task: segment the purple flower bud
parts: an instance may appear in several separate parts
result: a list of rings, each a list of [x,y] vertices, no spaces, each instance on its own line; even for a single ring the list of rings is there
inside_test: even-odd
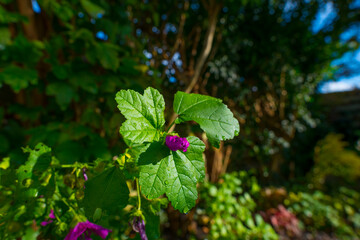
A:
[[[144,220],[138,217],[135,217],[133,220],[132,226],[134,231],[139,233],[140,236],[142,240],[148,240],[145,229],[145,224]]]
[[[166,145],[171,151],[175,151],[180,150],[184,152],[186,152],[188,147],[189,147],[189,143],[186,138],[181,138],[177,136],[172,136],[168,135],[167,137],[166,135]]]
[[[85,181],[89,180],[88,179],[88,177],[86,173],[86,168],[84,168],[82,169],[83,173],[83,176]]]

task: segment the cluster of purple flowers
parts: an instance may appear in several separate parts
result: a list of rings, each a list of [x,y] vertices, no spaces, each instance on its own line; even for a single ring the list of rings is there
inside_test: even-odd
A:
[[[186,138],[181,138],[177,136],[172,136],[168,135],[167,137],[166,135],[166,142],[165,140],[166,145],[171,151],[175,151],[180,150],[184,152],[186,152],[188,147],[189,147],[189,143]]]

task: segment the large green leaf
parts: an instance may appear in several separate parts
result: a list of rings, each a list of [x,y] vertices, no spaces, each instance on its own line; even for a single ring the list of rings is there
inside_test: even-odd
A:
[[[126,184],[126,180],[123,174],[120,169],[116,167],[112,167],[99,175],[91,179],[85,183],[85,195],[83,200],[86,214],[88,217],[92,217],[96,209],[98,208],[109,211],[117,207],[124,207],[127,205],[129,196],[129,190]]]
[[[150,142],[159,140],[165,122],[163,113],[165,106],[163,96],[156,90],[150,87],[145,90],[144,95],[142,95],[132,90],[122,90],[117,93],[115,98],[118,104],[118,108],[127,120],[121,125],[120,132],[126,140],[132,143],[137,143]]]
[[[186,121],[196,121],[204,131],[205,131],[210,142],[213,146],[218,147],[221,140],[226,140],[231,139],[239,133],[240,129],[238,121],[234,117],[232,113],[223,102],[219,99],[203,95],[195,94],[189,94],[179,91],[175,95],[173,107],[175,112],[179,115],[175,123],[180,123]]]
[[[175,152],[171,150],[171,155],[160,160],[159,159],[153,160],[150,153],[147,157],[152,159],[147,160],[141,155],[139,160],[140,170],[140,175],[139,179],[142,193],[150,199],[156,198],[166,193],[174,208],[175,208],[182,212],[187,212],[194,206],[198,196],[196,188],[196,182],[203,181],[205,174],[205,168],[202,154],[205,148],[204,143],[196,137],[191,136],[187,138],[190,144],[186,152],[185,153],[179,150]],[[146,165],[142,165],[141,163],[146,163]]]
[[[151,199],[156,198],[163,194],[166,188],[166,182],[168,182],[168,170],[170,170],[166,168],[170,165],[170,152],[169,148],[159,142],[153,142],[144,153],[141,154],[138,161],[138,165],[141,169],[140,174],[139,181],[142,188],[141,192]]]

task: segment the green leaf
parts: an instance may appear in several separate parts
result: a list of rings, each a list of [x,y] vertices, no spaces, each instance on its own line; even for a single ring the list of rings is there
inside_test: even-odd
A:
[[[55,76],[59,79],[63,80],[68,78],[69,76],[69,67],[66,65],[57,65],[57,64],[52,66],[52,71]],[[72,79],[70,81],[72,84]]]
[[[125,178],[122,172],[116,167],[112,167],[99,175],[91,179],[85,183],[85,195],[83,200],[86,214],[89,218],[93,216],[94,213],[97,208],[101,208],[103,210],[110,211],[117,207],[123,208],[127,205],[129,196],[129,190],[127,186]]]
[[[11,42],[11,34],[8,28],[5,28],[1,27],[0,30],[0,50],[1,50],[6,47],[4,46],[8,44]]]
[[[48,95],[55,96],[56,101],[62,110],[65,110],[72,100],[73,99],[76,97],[76,94],[73,88],[69,85],[65,83],[60,82],[56,82],[48,85],[46,89],[46,92]]]
[[[11,62],[17,62],[22,64],[22,66],[26,66],[28,70],[29,69],[36,72],[36,67],[40,59],[43,55],[44,43],[39,41],[31,41],[25,37],[22,33],[19,33],[15,38],[12,43],[12,44],[8,46],[8,50],[10,51],[11,56],[9,56],[11,60]]]
[[[6,153],[10,146],[10,144],[8,140],[4,135],[0,134],[0,153]]]
[[[138,166],[141,168],[139,182],[142,188],[141,192],[151,199],[156,198],[163,194],[166,188],[166,182],[168,182],[168,171],[167,167],[170,163],[169,164],[170,149],[163,144],[159,142],[152,142],[146,151],[140,155],[138,162]]]
[[[41,6],[41,8],[45,10],[45,12],[50,12],[55,15],[61,20],[64,25],[68,27],[68,24],[65,23],[67,22],[73,17],[76,10],[74,8],[68,1],[57,1],[45,0],[47,1],[43,1],[39,2]]]
[[[2,81],[3,82],[11,87],[15,92],[19,92],[22,89],[26,88],[31,84],[36,84],[38,80],[37,71],[34,70],[21,68],[17,66],[11,65],[6,67],[5,67],[1,73],[0,71],[0,85]]]
[[[87,12],[92,18],[97,18],[100,16],[98,15],[103,15],[105,12],[105,10],[99,6],[95,4],[89,0],[81,0],[81,3],[84,8]]]
[[[142,161],[142,154],[139,159],[140,171],[140,175],[139,180],[142,192],[147,198],[151,199],[156,198],[166,193],[174,208],[182,212],[188,212],[195,204],[196,200],[198,197],[196,186],[197,182],[203,181],[205,174],[205,168],[202,154],[205,148],[204,143],[196,137],[191,136],[187,138],[190,144],[188,149],[185,153],[181,151],[171,151],[171,155],[160,160],[156,159],[153,163],[150,160]],[[148,163],[145,165],[141,165],[141,163]]]
[[[39,175],[43,174],[44,171],[47,170],[51,163],[52,159],[51,152],[49,152],[51,151],[47,152],[38,157],[38,158],[35,165],[34,166],[33,172],[35,175]]]
[[[195,121],[200,124],[201,129],[205,131],[210,142],[214,146],[218,148],[221,140],[226,140],[231,139],[239,134],[240,129],[238,121],[234,117],[232,113],[220,99],[198,94],[189,94],[179,91],[175,95],[173,107],[175,112],[179,115],[175,123],[179,123],[187,121]]]
[[[34,230],[33,228],[29,227],[26,230],[25,234],[22,238],[22,240],[30,240],[37,239],[38,235],[40,234],[39,230]]]
[[[118,107],[121,112],[127,119],[121,126],[120,131],[124,138],[132,143],[139,143],[157,141],[159,140],[165,122],[163,113],[165,106],[163,96],[156,90],[150,87],[145,90],[144,95],[142,95],[132,90],[122,90],[117,93],[115,98],[118,104]]]
[[[1,168],[5,170],[10,167],[10,158],[6,157],[8,158],[3,158],[1,162],[0,163],[0,168]]]
[[[67,141],[60,143],[54,150],[55,155],[60,161],[60,163],[65,164],[72,164],[81,159],[84,155],[85,150],[83,146],[78,142],[80,141]]]
[[[51,161],[51,157],[49,162],[48,154],[50,154],[51,150],[51,148],[50,148],[45,145],[41,143],[40,143],[36,145],[34,149],[32,149],[28,147],[22,150],[26,153],[30,153],[30,154],[27,161],[17,169],[17,173],[19,182],[23,184],[23,181],[32,177],[33,173],[34,166],[41,166],[42,171],[47,164],[48,167]]]
[[[165,104],[163,96],[159,93],[159,91],[153,88],[149,87],[144,92],[144,99],[148,106],[151,106],[147,109],[149,110],[152,117],[152,121],[154,124],[155,128],[160,129],[164,126],[165,122],[164,115]]]
[[[52,174],[47,184],[46,185],[42,184],[39,188],[38,186],[39,193],[37,194],[42,195],[46,198],[51,198],[54,194],[56,186],[55,179],[55,178],[54,174]]]
[[[141,154],[138,160],[138,165],[140,166],[142,165],[155,164],[160,160],[170,155],[170,151],[169,148],[162,143],[160,142],[152,142],[145,152]]]
[[[116,45],[109,43],[99,43],[95,45],[96,49],[97,58],[98,58],[102,66],[106,69],[116,70],[119,66],[120,63],[118,55],[119,47]]]
[[[70,83],[77,87],[79,87],[86,91],[90,93],[95,94],[98,92],[98,88],[96,82],[97,77],[94,75],[90,75],[86,72],[80,72],[82,73],[74,74],[72,75],[69,80],[70,80]]]
[[[8,11],[1,6],[0,7],[0,23],[3,24],[10,23],[14,23],[20,21],[28,21],[28,18],[17,13],[13,13],[9,11]]]

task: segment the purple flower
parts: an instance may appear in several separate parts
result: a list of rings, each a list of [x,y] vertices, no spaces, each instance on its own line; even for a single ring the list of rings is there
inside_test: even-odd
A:
[[[88,221],[88,220],[85,222],[80,222],[74,227],[76,228],[71,229],[69,233],[65,238],[64,240],[76,240],[81,236],[83,236],[82,240],[83,239],[87,240],[91,240],[90,236],[93,233],[99,236],[103,239],[105,239],[111,230],[106,229],[101,226],[95,224]]]
[[[54,219],[55,219],[55,217],[53,209],[51,209],[49,216],[49,218]]]
[[[88,177],[86,173],[86,168],[84,168],[82,169],[83,173],[83,176],[85,181],[89,180],[88,179]]]
[[[148,240],[145,229],[145,224],[144,220],[138,217],[136,217],[133,219],[133,223],[132,225],[133,229],[135,232],[139,232],[140,236],[142,240]]]
[[[50,220],[41,222],[41,226],[45,226],[53,222],[54,221],[50,219],[55,219],[55,217],[53,209],[51,209],[49,216]]]
[[[184,152],[186,152],[188,147],[189,147],[189,143],[186,138],[181,138],[177,136],[172,136],[168,135],[167,137],[166,135],[166,144],[171,151],[174,151],[181,150]]]

